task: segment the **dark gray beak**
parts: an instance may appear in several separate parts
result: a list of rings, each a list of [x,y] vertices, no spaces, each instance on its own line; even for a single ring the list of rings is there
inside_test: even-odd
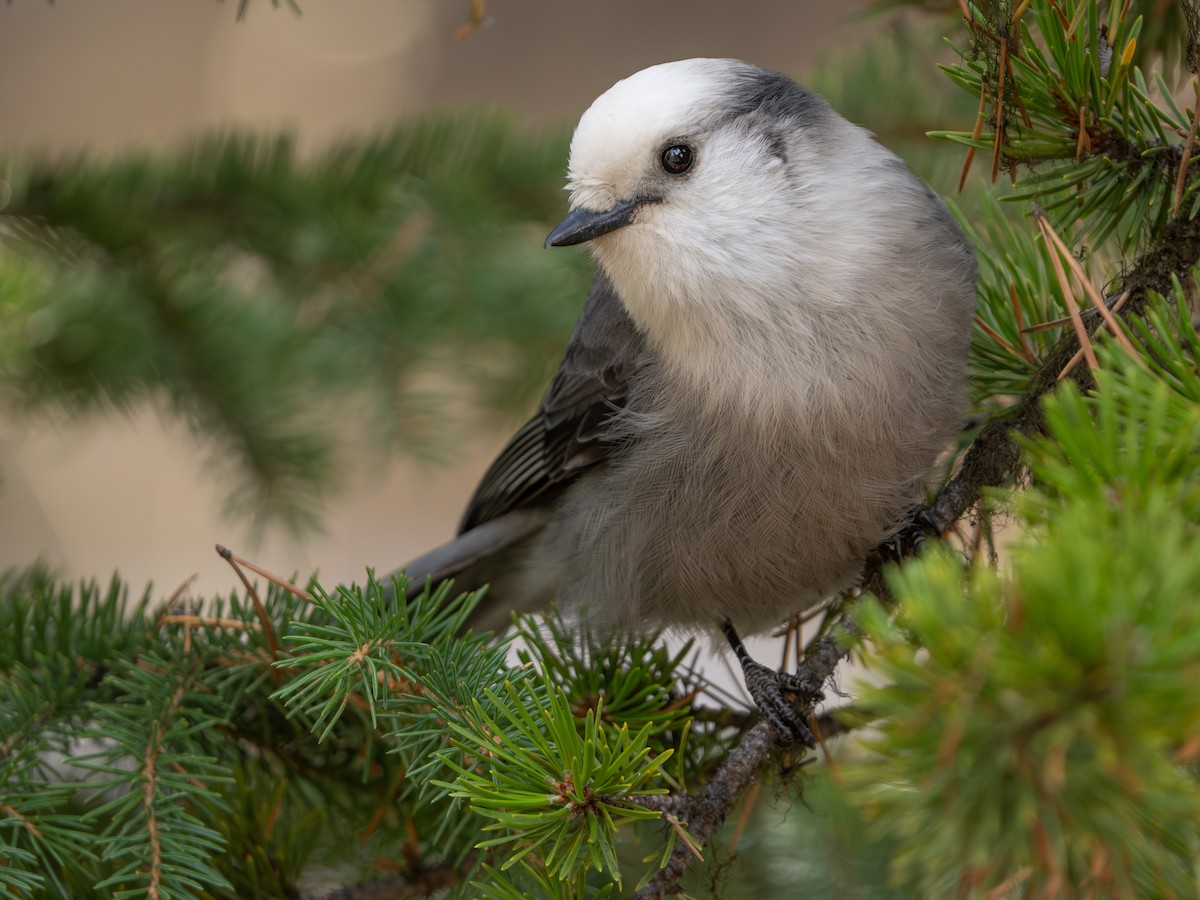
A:
[[[608,210],[594,211],[582,208],[573,209],[551,232],[544,243],[545,248],[577,245],[620,228],[630,223],[639,207],[645,202],[645,198],[638,198],[618,205]]]

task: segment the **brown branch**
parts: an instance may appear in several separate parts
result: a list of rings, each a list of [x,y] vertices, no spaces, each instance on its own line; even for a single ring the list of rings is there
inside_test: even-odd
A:
[[[162,731],[161,724],[155,731],[154,739],[147,747],[143,768],[144,781],[142,802],[146,815],[146,829],[151,851],[149,865],[150,882],[147,888],[147,897],[151,900],[159,900],[159,884],[161,877],[161,843],[159,838],[158,821],[154,806],[155,795],[157,788],[157,775],[155,767],[157,760],[157,743],[161,740]]]
[[[965,453],[959,469],[920,516],[936,534],[943,535],[978,502],[985,488],[1009,485],[1020,475],[1022,464],[1017,436],[1032,436],[1044,432],[1043,397],[1058,384],[1058,375],[1081,346],[1074,332],[1069,332],[1047,353],[1021,402],[990,420]],[[688,823],[688,830],[704,847],[779,746],[781,738],[769,723],[761,722],[748,732],[731,752],[709,784],[692,796],[671,798],[670,811]],[[1200,221],[1175,220],[1166,227],[1159,243],[1143,255],[1123,279],[1120,293],[1127,291],[1130,297],[1118,314],[1125,319],[1144,316],[1149,292],[1168,293],[1173,275],[1182,279],[1200,262]],[[827,684],[859,632],[849,610],[841,615],[833,628],[809,645],[798,674],[814,696]],[[690,850],[677,846],[666,866],[635,896],[637,900],[656,900],[673,894],[695,860]],[[885,597],[884,566],[897,558],[896,548],[889,544],[878,549],[867,562],[862,579],[862,591]],[[1070,377],[1083,387],[1090,385],[1090,369],[1078,368]],[[1102,323],[1102,318],[1091,310],[1085,318],[1090,336]],[[915,553],[915,546],[901,548],[900,557]],[[664,811],[669,806],[664,798],[660,799]]]
[[[689,833],[701,847],[706,846],[715,832],[735,806],[744,789],[754,781],[763,765],[779,743],[779,734],[768,722],[762,721],[748,732],[725,760],[710,782],[701,790],[687,798],[684,807],[675,814],[685,822]],[[635,900],[656,900],[671,894],[695,861],[692,851],[680,840],[668,862],[635,896]]]
[[[147,897],[151,900],[157,900],[160,896],[160,885],[162,874],[162,849],[155,803],[158,785],[157,770],[158,759],[167,727],[163,722],[174,718],[182,702],[186,689],[186,684],[181,682],[173,695],[163,718],[157,722],[146,748],[143,760],[142,773],[144,780],[142,795],[143,808],[146,814],[146,829],[151,851],[149,866],[150,883],[147,887]]]

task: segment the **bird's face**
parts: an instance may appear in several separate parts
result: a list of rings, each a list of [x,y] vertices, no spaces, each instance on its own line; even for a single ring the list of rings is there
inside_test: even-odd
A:
[[[738,105],[746,79],[761,71],[734,60],[698,59],[653,66],[619,82],[595,101],[582,118],[572,139],[568,187],[571,192],[571,216],[546,240],[549,246],[595,240],[593,247],[603,257],[606,248],[626,238],[639,238],[645,243],[685,238],[694,243],[706,227],[729,226],[781,192],[787,153],[778,134],[754,133]]]
[[[829,233],[847,213],[829,200],[831,187],[840,185],[838,152],[845,128],[857,133],[818,97],[801,89],[785,77],[733,60],[696,59],[654,66],[623,80],[597,99],[583,116],[572,141],[569,174],[571,212],[547,238],[547,247],[587,243],[635,319],[652,336],[678,329],[680,314],[692,319],[709,308],[713,316],[746,315],[756,318],[778,319],[777,297],[793,297],[806,272],[828,271]]]
[[[546,240],[549,246],[599,239],[633,223],[644,226],[662,218],[660,206],[677,209],[697,196],[697,181],[712,181],[714,160],[708,159],[720,86],[717,82],[725,61],[695,60],[652,67],[621,81],[595,101],[582,118],[572,140],[569,176],[572,215]],[[598,242],[596,248],[612,242]]]

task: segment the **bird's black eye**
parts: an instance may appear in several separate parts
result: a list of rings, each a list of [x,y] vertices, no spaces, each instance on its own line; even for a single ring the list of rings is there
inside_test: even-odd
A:
[[[661,163],[664,171],[672,175],[680,175],[688,171],[693,163],[694,154],[692,148],[684,143],[667,147],[661,154]]]

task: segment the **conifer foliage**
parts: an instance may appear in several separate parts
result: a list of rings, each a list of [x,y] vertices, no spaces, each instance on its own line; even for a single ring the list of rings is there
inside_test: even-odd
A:
[[[1081,0],[963,3],[949,80],[978,104],[977,119],[938,134],[967,155],[963,179],[1000,182],[989,194],[965,193],[960,215],[981,253],[980,305],[970,364],[977,424],[926,511],[943,536],[891,566],[869,560],[864,589],[825,614],[799,665],[820,684],[850,652],[876,675],[841,711],[813,719],[826,746],[807,762],[745,708],[711,709],[689,645],[671,652],[654,636],[614,645],[558,619],[520,620],[508,636],[474,635],[463,626],[477,597],[432,584],[407,606],[388,601],[387,585],[272,587],[192,607],[182,599],[131,598],[123,584],[67,586],[38,567],[0,577],[0,891],[25,897],[251,897],[422,895],[564,898],[796,892],[872,896],[1194,896],[1200,889],[1200,547],[1200,339],[1193,324],[1200,232],[1197,126],[1198,6]],[[184,158],[13,164],[0,263],[0,380],[10,401],[86,410],[165,391],[171,407],[224,436],[265,505],[322,487],[333,455],[311,415],[374,371],[356,399],[392,408],[407,396],[402,372],[491,335],[517,336],[582,281],[573,265],[523,255],[528,222],[550,216],[562,145],[540,151],[494,121],[426,123],[301,164],[286,141],[243,137],[206,142]],[[540,280],[542,295],[512,306],[520,282]],[[769,793],[790,812],[755,824]]]
[[[314,524],[320,505],[359,446],[417,451],[434,439],[433,397],[414,383],[417,371],[473,386],[486,407],[509,412],[545,377],[546,359],[570,332],[574,299],[586,290],[586,272],[577,256],[544,253],[534,236],[549,230],[559,209],[565,133],[522,135],[497,116],[433,117],[305,158],[291,136],[232,134],[206,138],[174,156],[135,154],[113,160],[16,160],[6,171],[0,229],[7,250],[0,266],[0,394],[17,409],[83,414],[149,403],[185,421],[234,485],[226,497],[232,510],[300,528]]]

